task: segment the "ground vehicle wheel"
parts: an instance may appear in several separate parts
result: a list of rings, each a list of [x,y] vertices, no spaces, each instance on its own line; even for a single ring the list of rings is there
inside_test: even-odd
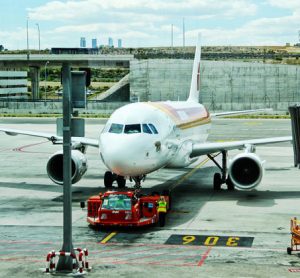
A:
[[[233,191],[234,189],[234,185],[231,179],[230,178],[229,176],[226,181],[227,187],[228,190]]]
[[[287,254],[291,255],[292,251],[291,247],[287,247]]]
[[[213,182],[213,186],[214,190],[220,190],[221,188],[222,181],[221,176],[221,174],[219,173],[215,173],[214,176]]]
[[[122,176],[117,176],[117,183],[119,188],[124,188],[126,184],[126,179]]]
[[[164,227],[165,225],[165,220],[166,214],[164,213],[159,213],[159,225],[160,227]]]
[[[106,188],[111,187],[112,187],[113,180],[113,176],[112,172],[108,171],[106,171],[104,175],[104,185]]]

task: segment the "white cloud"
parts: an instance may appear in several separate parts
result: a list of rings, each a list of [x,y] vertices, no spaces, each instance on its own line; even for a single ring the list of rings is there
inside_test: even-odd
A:
[[[197,33],[201,32],[204,39],[204,44],[217,45],[282,45],[287,42],[295,42],[297,37],[297,32],[300,19],[300,15],[293,14],[295,15],[273,18],[262,18],[251,21],[238,28],[228,30],[223,28],[201,29],[191,31],[187,32],[186,37],[191,40],[196,37]]]
[[[54,20],[58,21],[63,20],[90,18],[96,16],[101,20],[101,15],[116,12],[122,13],[124,15],[133,13],[138,14],[162,15],[166,17],[173,15],[181,16],[214,16],[221,15],[226,17],[239,16],[250,16],[255,14],[257,9],[256,5],[249,0],[227,0],[222,2],[215,0],[188,0],[184,1],[172,0],[125,0],[90,0],[70,1],[72,0],[66,2],[58,1],[52,1],[42,6],[34,8],[28,9],[30,18],[37,20]]]
[[[299,12],[300,8],[300,1],[298,0],[268,0],[268,2],[271,6],[278,7],[284,9],[298,10]]]
[[[265,0],[260,3],[256,0],[164,0],[59,0],[53,1],[49,0],[47,4],[27,9],[30,20],[30,37],[31,45],[37,46],[37,33],[34,26],[35,22],[40,23],[42,48],[60,46],[70,47],[79,46],[79,39],[83,36],[87,38],[88,46],[91,38],[97,38],[99,44],[107,44],[107,37],[122,38],[124,46],[157,46],[170,45],[171,25],[174,24],[174,39],[175,45],[182,45],[182,18],[185,17],[186,29],[186,45],[194,45],[198,30],[202,31],[204,44],[223,45],[279,44],[296,41],[300,17],[300,0]],[[0,40],[9,42],[4,45],[10,49],[15,47],[26,48],[26,30],[22,28],[12,32],[0,32]],[[287,10],[291,12],[289,16],[279,16],[272,18],[263,17],[259,18],[257,12],[263,13],[265,9],[271,9],[276,7],[277,15],[283,9],[285,15]]]

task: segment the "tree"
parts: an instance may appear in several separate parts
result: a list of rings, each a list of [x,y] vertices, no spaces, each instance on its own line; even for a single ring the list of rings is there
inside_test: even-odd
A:
[[[0,45],[0,52],[4,50],[4,46],[2,45]]]

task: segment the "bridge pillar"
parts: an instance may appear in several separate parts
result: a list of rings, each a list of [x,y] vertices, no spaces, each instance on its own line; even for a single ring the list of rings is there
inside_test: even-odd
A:
[[[39,85],[40,79],[40,67],[30,67],[31,86],[32,95],[32,99],[35,100],[40,99]]]

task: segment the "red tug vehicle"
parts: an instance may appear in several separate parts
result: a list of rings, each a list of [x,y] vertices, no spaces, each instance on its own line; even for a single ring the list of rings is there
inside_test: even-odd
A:
[[[140,194],[139,191],[108,191],[95,196],[93,196],[88,199],[87,206],[87,222],[94,226],[143,226],[158,223],[162,228],[165,224],[165,217],[167,212],[170,208],[170,197],[167,190],[161,196],[157,193],[153,193],[149,196]]]

